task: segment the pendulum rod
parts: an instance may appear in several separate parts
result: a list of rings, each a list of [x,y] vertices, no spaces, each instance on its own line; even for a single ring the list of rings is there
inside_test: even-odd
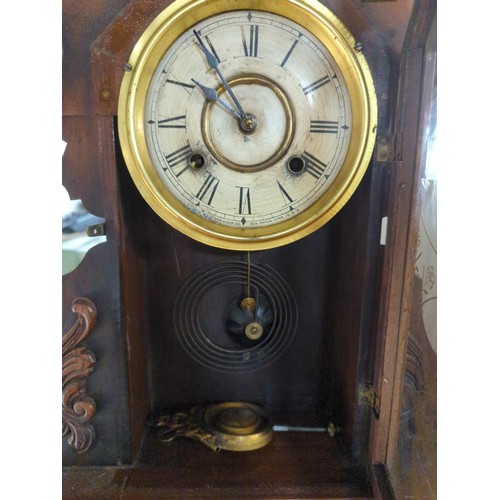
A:
[[[251,295],[251,274],[250,255],[250,251],[247,251],[247,284],[246,282],[247,288],[246,297],[242,300],[241,304],[241,308],[246,311],[252,311],[256,309],[256,301]]]
[[[251,270],[250,263],[250,251],[247,251],[247,297],[251,298],[251,289],[250,291],[251,283],[251,279],[250,274]]]

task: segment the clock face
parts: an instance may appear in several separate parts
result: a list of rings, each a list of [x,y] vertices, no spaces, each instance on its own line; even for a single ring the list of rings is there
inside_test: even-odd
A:
[[[352,119],[348,89],[333,57],[311,33],[292,21],[270,13],[254,11],[239,11],[219,15],[197,24],[178,39],[162,58],[154,74],[146,101],[145,126],[148,148],[158,176],[173,195],[185,206],[203,218],[225,226],[244,227],[268,226],[294,217],[317,201],[336,177],[344,161],[349,143]],[[236,111],[236,107],[215,70],[211,69],[195,35],[194,29],[218,61],[218,68],[227,81],[243,110],[255,117],[255,129],[247,132],[241,127],[239,118],[220,102],[208,101],[197,82],[216,91],[221,100]]]
[[[226,11],[223,1],[206,2],[214,14],[208,16],[190,1],[177,4],[177,10],[193,21],[187,28],[171,12],[153,23],[136,50],[132,73],[125,76],[120,99],[120,134],[128,167],[136,184],[155,211],[175,227],[196,239],[215,246],[238,249],[268,248],[291,242],[317,229],[334,215],[353,192],[365,170],[373,147],[376,116],[371,79],[364,59],[352,49],[353,39],[329,12],[320,10],[315,17],[301,11],[296,3],[308,5],[312,2],[273,1],[274,9]]]

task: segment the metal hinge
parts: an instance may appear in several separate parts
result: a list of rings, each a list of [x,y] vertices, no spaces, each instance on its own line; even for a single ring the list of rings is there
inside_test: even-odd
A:
[[[358,404],[361,406],[368,406],[372,408],[375,415],[377,419],[379,418],[380,406],[380,397],[376,393],[373,384],[365,383],[360,383],[358,386]]]
[[[402,134],[397,134],[395,135],[387,135],[379,136],[377,140],[376,157],[376,162],[385,162],[400,161],[402,158]]]
[[[101,236],[106,235],[106,223],[99,223],[101,224],[92,225],[87,227],[86,232],[87,236],[92,237]]]

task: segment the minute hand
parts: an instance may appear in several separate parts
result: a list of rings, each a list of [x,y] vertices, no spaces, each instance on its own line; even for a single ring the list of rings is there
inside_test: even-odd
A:
[[[192,30],[205,56],[210,67],[214,69],[217,73],[219,77],[230,96],[237,108],[239,113],[239,118],[243,119],[245,113],[242,107],[238,101],[232,90],[228,84],[225,78],[220,71],[218,67],[219,63],[217,59],[212,53],[205,45],[196,30]]]

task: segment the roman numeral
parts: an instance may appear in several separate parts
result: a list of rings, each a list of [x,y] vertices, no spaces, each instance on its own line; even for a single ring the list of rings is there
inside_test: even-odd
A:
[[[288,193],[284,188],[279,181],[277,181],[278,185],[279,188],[284,200],[285,204],[290,203],[291,203],[294,201]]]
[[[200,189],[196,195],[199,200],[202,201],[208,205],[211,205],[214,196],[219,184],[219,180],[209,173],[208,173],[206,178]]]
[[[243,26],[241,28],[241,33],[244,52],[246,57],[257,57],[258,53],[258,44],[259,30],[259,26],[254,25],[250,25],[250,37],[248,46],[245,34],[245,30]]]
[[[168,155],[165,155],[165,158],[170,168],[176,167],[175,166],[184,162],[187,162],[192,153],[192,151],[189,145],[188,145]],[[176,175],[179,176],[184,170]]]
[[[322,162],[311,154],[305,151],[303,155],[306,163],[306,171],[315,178],[318,179],[322,176],[327,166],[327,165]]]
[[[251,210],[250,189],[247,187],[239,187],[240,192],[239,197],[239,214],[251,214]]]
[[[181,115],[183,116],[179,116],[162,120],[158,121],[158,128],[166,128],[181,129],[185,129],[186,127],[185,121],[186,119],[186,115]],[[184,123],[178,123],[181,122],[184,121]]]
[[[296,39],[289,50],[288,51],[280,66],[283,67],[285,65],[293,51],[297,45],[299,40],[297,39]]]
[[[303,88],[304,94],[307,95],[313,92],[330,82],[330,78],[328,76],[324,76],[311,84]]]
[[[310,129],[310,133],[332,133],[337,134],[339,128],[338,121],[331,121],[311,120]]]

